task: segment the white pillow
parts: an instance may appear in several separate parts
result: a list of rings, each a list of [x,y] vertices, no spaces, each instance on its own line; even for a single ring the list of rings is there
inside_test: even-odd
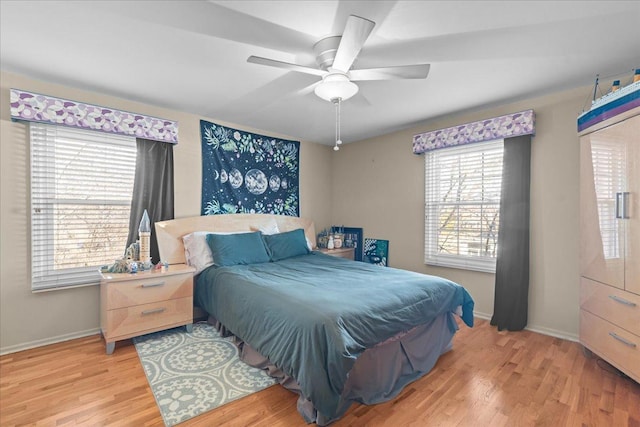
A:
[[[231,234],[246,233],[246,231],[236,232],[223,232],[201,231],[197,231],[183,236],[182,238],[184,246],[186,262],[187,264],[196,268],[195,274],[198,274],[205,269],[213,264],[214,262],[211,250],[206,240],[206,234]]]
[[[268,224],[261,226],[250,226],[251,230],[256,231],[260,231],[262,234],[269,235],[279,234],[280,232],[279,228],[275,219],[272,219]]]

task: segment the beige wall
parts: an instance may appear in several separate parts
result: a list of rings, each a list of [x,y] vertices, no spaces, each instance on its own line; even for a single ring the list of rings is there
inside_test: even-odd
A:
[[[0,76],[0,178],[0,268],[1,272],[0,293],[0,353],[97,332],[99,325],[99,294],[97,286],[54,291],[33,294],[30,289],[29,254],[28,166],[29,162],[28,125],[11,122],[9,107],[9,88],[16,88],[179,121],[179,143],[174,150],[175,184],[175,217],[200,215],[201,167],[201,154],[199,122],[200,118],[226,124],[217,120],[132,102],[122,99],[34,80],[14,74],[2,72]],[[300,152],[300,180],[301,216],[309,217],[321,228],[330,225],[331,194],[329,181],[317,178],[325,175],[330,168],[332,151],[330,147],[303,141]],[[246,130],[266,133],[243,124],[232,125]],[[273,135],[289,139],[287,135]]]
[[[553,335],[576,339],[578,328],[578,190],[579,178],[576,122],[591,88],[582,88],[470,113],[453,115],[416,126],[410,129],[346,145],[332,159],[332,221],[338,224],[364,227],[364,236],[390,240],[390,266],[446,277],[466,287],[476,302],[475,313],[488,318],[493,311],[494,275],[457,269],[424,266],[424,157],[412,154],[412,138],[415,134],[533,108],[536,115],[536,136],[532,139],[530,269],[531,273],[529,297],[529,328]]]
[[[390,262],[392,266],[447,277],[465,286],[476,300],[476,314],[490,316],[493,309],[493,274],[425,266],[423,262],[424,222],[424,158],[411,153],[411,141],[414,134],[531,108],[536,111],[536,133],[532,148],[531,219],[531,267],[529,328],[554,335],[576,338],[578,328],[578,140],[576,134],[576,117],[581,112],[590,88],[581,88],[471,113],[454,115],[424,123],[408,130],[345,145],[337,154],[328,147],[307,142],[301,143],[301,215],[313,219],[318,230],[333,224],[364,227],[366,236],[390,240]],[[99,326],[97,286],[33,294],[29,286],[28,157],[27,126],[11,122],[9,112],[9,88],[13,87],[175,120],[180,124],[180,142],[174,151],[175,167],[175,217],[199,215],[201,174],[199,116],[127,101],[122,99],[38,81],[2,71],[0,75],[0,170],[1,174],[0,199],[0,353],[97,332]],[[238,123],[242,129],[260,131]]]

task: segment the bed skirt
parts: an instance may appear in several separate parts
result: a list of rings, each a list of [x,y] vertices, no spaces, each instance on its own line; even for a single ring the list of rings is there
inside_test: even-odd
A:
[[[297,406],[298,411],[307,422],[323,426],[327,425],[343,416],[354,401],[364,404],[374,404],[390,400],[399,394],[405,386],[429,372],[438,360],[439,356],[452,348],[452,339],[458,328],[452,313],[448,312],[437,317],[430,322],[416,327],[407,332],[399,334],[365,351],[359,356],[350,372],[341,396],[340,408],[336,416],[329,418],[318,412],[311,401],[304,396],[295,378],[289,376],[232,333],[213,317],[209,317],[208,322],[216,327],[223,336],[234,336],[234,343],[238,346],[241,360],[254,367],[265,370],[283,386],[299,395]]]

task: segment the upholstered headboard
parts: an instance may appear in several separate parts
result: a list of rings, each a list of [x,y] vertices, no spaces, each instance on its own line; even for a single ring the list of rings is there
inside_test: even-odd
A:
[[[182,237],[187,234],[197,231],[225,232],[242,231],[253,231],[261,228],[265,228],[275,220],[281,232],[302,228],[314,248],[316,247],[316,237],[314,224],[310,219],[280,215],[262,214],[225,214],[223,215],[216,215],[192,217],[164,221],[154,223],[161,261],[171,264],[178,264],[186,262]]]

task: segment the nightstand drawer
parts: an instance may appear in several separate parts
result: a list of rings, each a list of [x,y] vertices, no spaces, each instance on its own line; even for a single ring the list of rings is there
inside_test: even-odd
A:
[[[347,248],[331,249],[327,249],[323,248],[318,250],[327,255],[353,260],[355,259],[355,248]]]
[[[122,308],[161,301],[189,297],[193,296],[193,280],[191,274],[183,274],[170,276],[164,275],[141,279],[136,279],[132,274],[132,280],[124,282],[109,283],[106,297],[107,305],[107,310]]]
[[[104,330],[107,341],[123,336],[144,334],[148,330],[163,328],[187,324],[192,322],[193,310],[193,298],[190,296],[185,298],[168,300],[118,309],[110,310],[106,313],[106,324]]]

